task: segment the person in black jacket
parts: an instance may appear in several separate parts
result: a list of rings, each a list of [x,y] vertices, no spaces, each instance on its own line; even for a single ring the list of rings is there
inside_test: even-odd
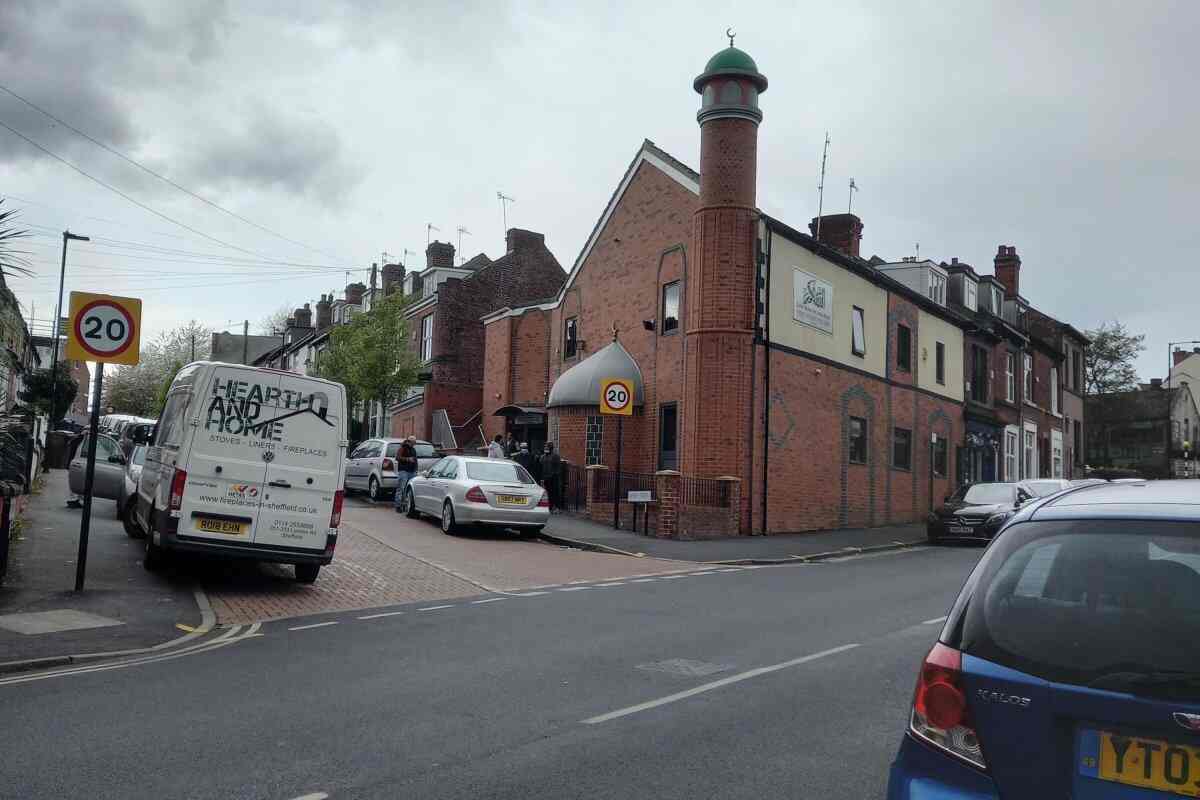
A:
[[[540,462],[542,482],[547,492],[552,514],[560,508],[560,499],[562,462],[560,457],[555,450],[552,442],[546,442]]]
[[[530,451],[527,443],[521,443],[519,450],[511,459],[523,467],[532,475],[535,481],[539,481],[540,466],[537,459]]]

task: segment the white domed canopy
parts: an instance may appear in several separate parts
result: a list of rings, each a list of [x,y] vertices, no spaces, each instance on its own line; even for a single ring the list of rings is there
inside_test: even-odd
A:
[[[555,382],[550,390],[547,407],[572,406],[598,406],[602,382],[607,379],[625,379],[631,381],[634,387],[634,406],[644,405],[644,389],[641,371],[637,363],[617,340],[605,347],[564,372]]]

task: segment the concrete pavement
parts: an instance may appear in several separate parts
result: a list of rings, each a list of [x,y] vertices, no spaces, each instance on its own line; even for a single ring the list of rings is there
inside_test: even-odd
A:
[[[266,624],[258,638],[166,662],[17,683],[0,681],[0,702],[13,724],[0,727],[0,783],[23,798],[165,796],[291,799],[319,791],[333,798],[514,798],[879,797],[903,728],[917,667],[958,588],[980,550],[924,548],[834,562],[790,567],[691,569],[686,573],[392,608],[368,613],[342,613]]]

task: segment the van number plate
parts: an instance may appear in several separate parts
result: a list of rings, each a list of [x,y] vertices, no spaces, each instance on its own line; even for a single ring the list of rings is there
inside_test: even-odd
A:
[[[212,533],[219,533],[229,535],[239,535],[243,534],[248,530],[249,524],[240,522],[207,518],[197,518],[196,525],[197,530]]]

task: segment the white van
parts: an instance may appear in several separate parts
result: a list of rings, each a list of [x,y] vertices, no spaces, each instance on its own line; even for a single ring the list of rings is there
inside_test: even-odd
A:
[[[342,510],[346,439],[345,388],[340,384],[281,371],[214,362],[196,362],[183,367],[175,377],[146,455],[138,489],[136,520],[146,534],[145,566],[156,569],[165,552],[204,553],[294,564],[298,581],[314,582],[321,566],[331,562]]]

